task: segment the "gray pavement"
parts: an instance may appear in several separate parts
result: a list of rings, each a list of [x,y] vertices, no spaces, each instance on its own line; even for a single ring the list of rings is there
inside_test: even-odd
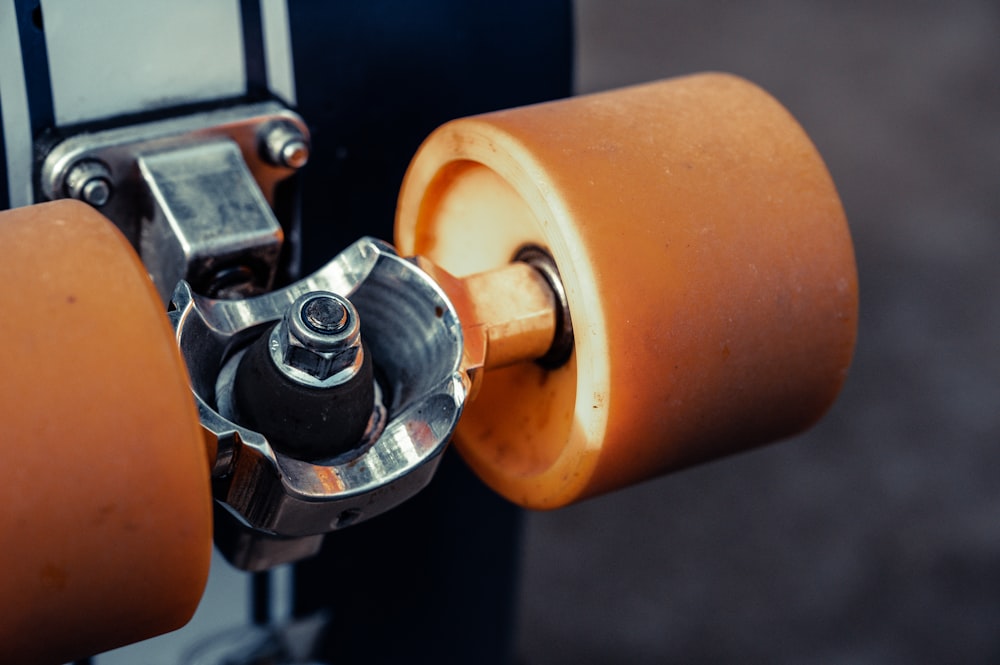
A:
[[[1000,657],[1000,251],[1000,3],[982,0],[943,2],[774,1],[677,3],[652,0],[579,0],[578,5],[578,89],[588,91],[708,69],[732,71],[762,84],[786,104],[812,135],[840,188],[856,244],[862,296],[859,347],[841,400],[818,428],[794,440],[653,482],[564,510],[529,516],[519,635],[523,663],[997,663]]]

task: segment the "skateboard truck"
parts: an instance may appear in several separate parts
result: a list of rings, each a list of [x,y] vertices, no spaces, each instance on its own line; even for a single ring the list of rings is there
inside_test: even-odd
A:
[[[429,482],[467,400],[478,392],[484,370],[536,359],[545,367],[558,367],[572,352],[572,326],[555,263],[545,251],[529,244],[519,250],[507,267],[459,279],[423,258],[402,259],[390,245],[373,239],[359,240],[311,277],[274,291],[285,232],[272,211],[277,185],[308,161],[308,138],[302,119],[270,102],[73,136],[52,147],[40,169],[46,195],[82,199],[109,216],[137,248],[162,298],[170,301],[170,316],[190,377],[202,425],[217,452],[211,476],[216,499],[216,543],[232,564],[257,571],[315,553],[327,533],[378,515],[412,496]],[[180,283],[171,295],[165,288]]]
[[[50,199],[75,198],[97,207],[123,231],[144,262],[164,303],[168,301],[178,281],[187,280],[199,292],[224,297],[238,297],[264,292],[273,285],[278,269],[285,232],[272,210],[277,204],[279,186],[308,161],[308,131],[300,117],[275,102],[265,102],[74,135],[53,146],[40,166],[41,191]]]
[[[461,371],[462,337],[458,314],[438,286],[412,263],[399,257],[388,244],[363,238],[310,277],[282,289],[244,300],[219,300],[197,295],[185,282],[176,290],[170,315],[191,379],[203,427],[218,443],[213,474],[216,498],[224,505],[235,537],[217,542],[225,555],[239,568],[260,569],[314,552],[327,532],[370,518],[404,501],[428,483],[464,405],[469,383]],[[349,333],[332,344],[313,329],[329,325],[332,315],[314,311],[328,306],[331,300],[345,309]],[[338,343],[349,348],[331,359],[331,350]],[[358,365],[343,357],[353,353],[362,358]]]
[[[524,261],[462,281],[425,261],[403,259],[386,243],[368,238],[357,241],[315,274],[288,287],[248,299],[222,300],[196,295],[185,282],[176,290],[169,315],[189,371],[201,421],[218,448],[212,477],[218,502],[216,543],[235,566],[257,571],[307,556],[318,550],[325,534],[383,513],[415,494],[430,481],[467,400],[478,387],[482,370],[546,356],[554,344],[557,300],[543,273]]]

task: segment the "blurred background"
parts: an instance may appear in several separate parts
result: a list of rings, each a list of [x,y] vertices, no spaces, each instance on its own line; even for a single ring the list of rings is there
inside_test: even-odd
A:
[[[754,80],[778,97],[804,125],[823,154],[841,193],[855,239],[861,286],[860,335],[853,369],[840,400],[819,427],[796,439],[553,513],[529,514],[522,582],[518,648],[524,665],[630,663],[777,663],[1000,662],[1000,150],[1000,4],[989,0],[938,2],[841,1],[667,2],[655,0],[577,0],[577,91],[586,92],[703,70],[727,70]]]

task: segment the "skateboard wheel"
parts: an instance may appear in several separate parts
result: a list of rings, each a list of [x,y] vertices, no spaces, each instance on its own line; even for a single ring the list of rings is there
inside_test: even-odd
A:
[[[165,313],[142,265],[122,235],[102,215],[78,201],[58,201],[0,213],[0,335],[5,351],[0,390],[0,444],[5,472],[0,487],[0,571],[0,597],[7,599],[0,613],[0,662],[63,663],[178,628],[192,616],[206,583],[212,543],[209,463],[186,373]]]
[[[528,362],[486,373],[478,398],[466,410],[456,432],[455,443],[476,473],[499,493],[529,508],[553,508],[698,462],[794,434],[814,423],[832,403],[845,377],[853,351],[857,320],[857,282],[853,250],[841,203],[823,161],[800,126],[780,104],[756,86],[730,75],[705,74],[454,121],[436,130],[419,149],[404,179],[397,210],[396,242],[402,252],[423,255],[458,277],[503,266],[524,245],[537,245],[551,253],[561,275],[572,319],[575,347],[567,364],[552,370]]]

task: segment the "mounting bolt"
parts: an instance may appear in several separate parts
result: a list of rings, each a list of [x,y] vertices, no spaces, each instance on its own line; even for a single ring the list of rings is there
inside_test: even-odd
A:
[[[297,170],[305,166],[310,156],[310,147],[308,141],[301,131],[293,124],[285,122],[279,122],[269,126],[264,132],[261,147],[264,158],[270,163],[276,166],[281,166]]]
[[[363,360],[359,318],[356,309],[346,298],[326,291],[315,291],[300,296],[288,309],[282,321],[274,327],[270,335],[271,357],[278,369],[291,378],[307,385],[326,387],[346,382],[356,374]]]
[[[85,202],[94,207],[102,207],[109,201],[112,191],[112,182],[110,170],[101,162],[96,160],[82,160],[73,165],[69,170],[64,181],[65,196]]]

